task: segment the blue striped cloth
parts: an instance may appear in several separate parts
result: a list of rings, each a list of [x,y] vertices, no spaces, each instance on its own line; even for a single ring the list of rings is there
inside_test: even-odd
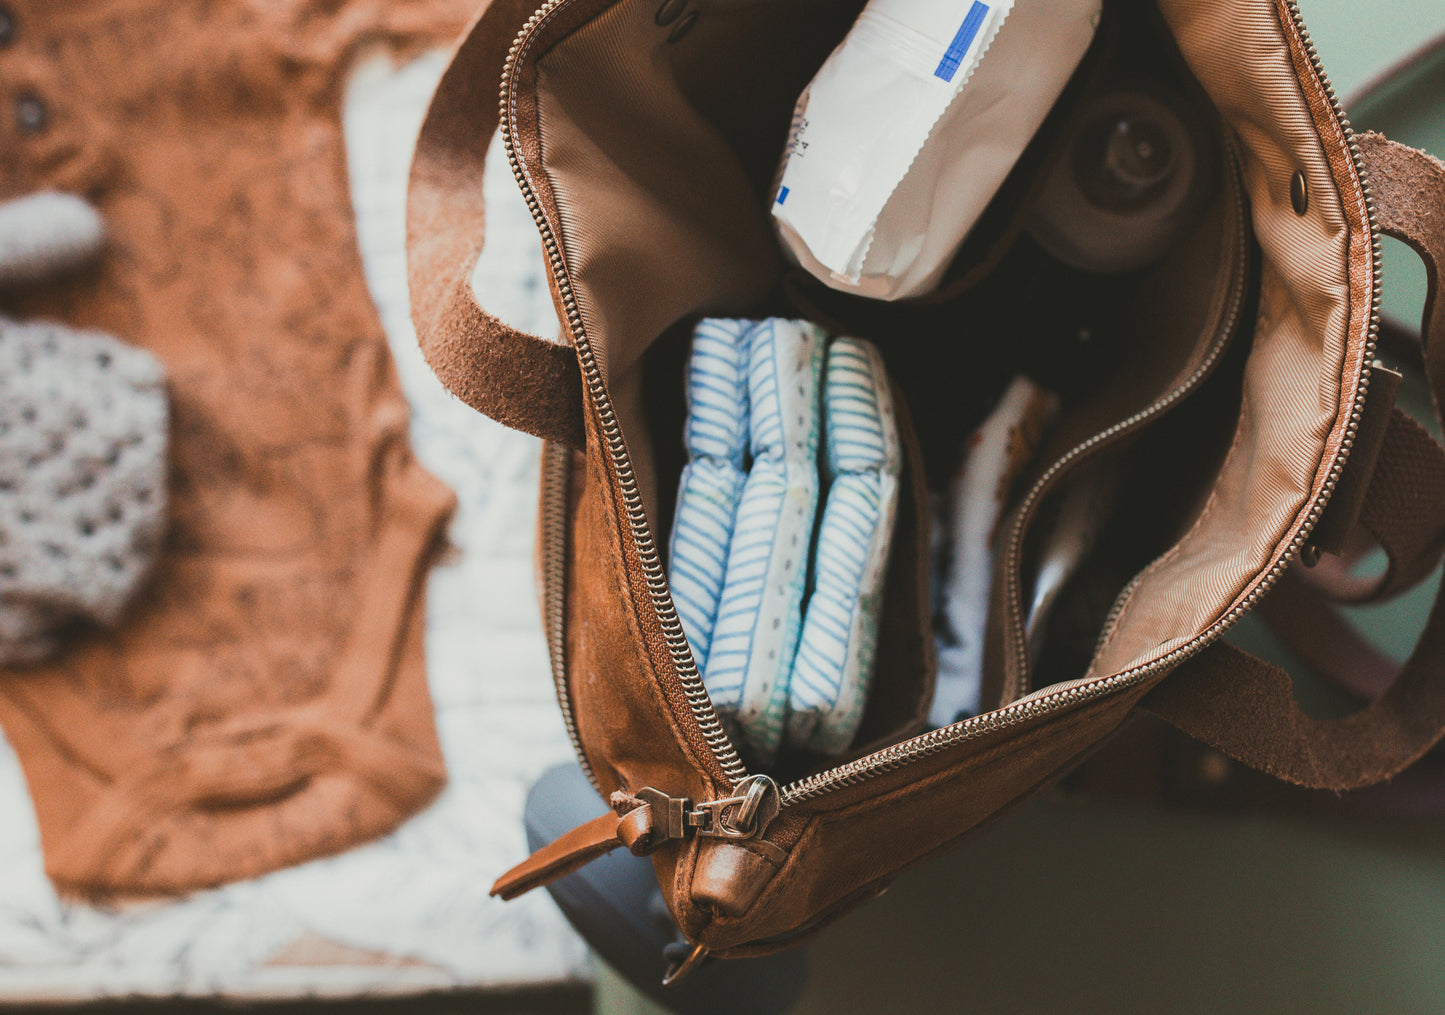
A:
[[[775,319],[759,323],[749,335],[749,418],[751,465],[739,504],[725,580],[704,681],[718,711],[731,716],[756,764],[768,765],[782,740],[788,697],[788,683],[801,625],[810,547],[818,500],[819,392],[826,338],[822,330],[806,322]]]
[[[670,553],[670,579],[674,603],[699,671],[705,671],[726,572],[727,557],[747,471],[749,407],[747,369],[751,321],[710,319],[700,322],[695,330],[686,383],[688,413],[684,428],[684,443],[688,458],[681,475]]]
[[[840,339],[829,345],[822,330],[805,322],[774,319],[762,322],[706,320],[697,325],[687,377],[686,465],[681,478],[671,545],[670,577],[675,605],[713,704],[731,726],[751,764],[768,766],[786,737],[795,746],[828,753],[843,752],[856,734],[866,700],[897,494],[901,457],[888,381],[878,351],[862,340]],[[828,494],[819,524],[821,443]]]
[[[829,346],[823,393],[826,428],[826,467],[830,484],[814,551],[813,582],[790,684],[788,739],[793,745],[831,755],[846,750],[859,729],[870,683],[884,583],[897,504],[901,454],[889,384],[880,355],[871,344],[857,339],[839,338]]]

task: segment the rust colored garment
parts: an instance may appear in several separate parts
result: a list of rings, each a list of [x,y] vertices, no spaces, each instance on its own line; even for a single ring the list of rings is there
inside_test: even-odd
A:
[[[422,591],[432,552],[453,503],[450,493],[415,462],[407,446],[407,412],[363,275],[350,206],[340,112],[345,70],[360,43],[387,42],[411,49],[447,42],[463,27],[474,0],[1,0],[14,25],[0,43],[0,200],[45,188],[89,194],[107,217],[112,241],[100,267],[56,287],[0,295],[0,312],[103,329],[149,349],[167,365],[173,402],[170,529],[162,561],[117,635],[82,632],[52,665],[0,671],[0,724],[21,757],[38,815],[48,873],[62,887],[89,892],[169,892],[211,885],[336,851],[388,831],[435,796],[445,778],[424,675]]]

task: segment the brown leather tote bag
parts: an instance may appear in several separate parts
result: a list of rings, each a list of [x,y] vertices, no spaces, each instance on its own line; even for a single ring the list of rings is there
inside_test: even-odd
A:
[[[1388,596],[1419,581],[1438,561],[1445,530],[1445,450],[1393,406],[1395,374],[1376,365],[1382,232],[1402,237],[1425,258],[1431,281],[1424,359],[1437,401],[1445,395],[1445,313],[1432,302],[1445,235],[1445,167],[1428,156],[1350,130],[1292,0],[1128,0],[1106,5],[1104,22],[1144,38],[1204,109],[1219,169],[1208,205],[1178,242],[1116,299],[1129,354],[1069,399],[1005,516],[996,561],[984,713],[940,729],[922,729],[934,673],[926,586],[926,478],[930,437],[955,425],[999,343],[946,330],[959,305],[1021,316],[1031,298],[997,276],[1048,161],[1048,145],[1029,150],[935,297],[880,306],[828,296],[787,268],[769,226],[767,196],[796,97],[862,7],[858,0],[551,0],[492,0],[462,41],[436,93],[418,143],[409,202],[409,270],[415,320],[427,359],[450,390],[482,412],[545,440],[539,544],[541,595],[559,701],[583,767],[614,810],[551,845],[497,882],[507,898],[554,878],[619,844],[652,857],[665,898],[698,958],[757,955],[785,947],[884,888],[901,870],[946,848],[1086,758],[1136,709],[1146,708],[1238,760],[1300,785],[1341,789],[1385,780],[1423,755],[1445,730],[1445,617],[1438,605],[1416,653],[1385,692],[1345,719],[1314,719],[1296,705],[1288,675],[1229,646],[1220,636],[1284,577],[1319,600]],[[678,465],[678,353],[697,317],[810,316],[893,349],[899,401],[911,408],[909,475],[890,562],[874,682],[861,733],[844,758],[784,757],[768,772],[748,770],[709,701],[672,603],[662,555]],[[1090,567],[1116,577],[1089,651],[1073,668],[1045,667],[1021,629],[1038,531],[1058,498],[1106,461],[1134,476],[1126,519]],[[476,305],[468,280],[485,235],[480,169],[495,129],[538,226],[566,344],[519,334]],[[1362,528],[1387,551],[1389,570],[1370,584],[1330,562]],[[1044,131],[1067,130],[1069,93]]]

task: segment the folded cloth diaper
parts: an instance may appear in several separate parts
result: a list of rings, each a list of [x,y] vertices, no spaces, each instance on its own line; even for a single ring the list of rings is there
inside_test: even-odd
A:
[[[683,432],[688,461],[681,475],[670,553],[673,600],[700,672],[705,670],[726,572],[727,556],[747,472],[749,434],[748,364],[749,336],[755,321],[710,319],[702,321],[695,330],[687,377],[688,415]]]
[[[758,764],[768,764],[781,742],[788,697],[788,681],[801,627],[810,547],[818,500],[819,393],[826,337],[822,329],[801,321],[767,320],[749,332],[748,389],[750,467],[739,501],[715,627],[703,678],[717,709],[734,720],[746,747]]]
[[[929,724],[937,729],[977,713],[980,707],[984,643],[998,523],[1013,482],[1036,453],[1042,433],[1057,409],[1056,397],[1022,375],[1007,388],[993,410],[972,436],[961,467],[953,480],[936,526],[948,542],[938,562],[936,638],[938,665],[934,698],[930,707]]]
[[[788,738],[793,745],[828,754],[839,754],[851,744],[861,722],[873,665],[881,600],[897,503],[901,454],[890,388],[880,353],[870,344],[858,339],[838,338],[828,348],[823,394],[827,477],[830,483],[815,546],[812,585],[791,680]]]
[[[768,765],[785,740],[794,748],[838,754],[854,739],[861,719],[873,660],[879,606],[896,504],[901,459],[890,390],[881,358],[870,344],[853,338],[829,342],[821,330],[805,321],[704,321],[696,329],[687,380],[688,417],[683,434],[689,460],[682,473],[671,546],[671,578],[676,606],[714,706],[731,725],[750,761]],[[820,489],[826,482],[828,495],[818,523]]]

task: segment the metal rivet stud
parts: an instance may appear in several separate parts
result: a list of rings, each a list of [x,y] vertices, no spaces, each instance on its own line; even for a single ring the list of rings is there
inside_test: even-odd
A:
[[[666,26],[677,20],[683,13],[687,5],[688,0],[664,0],[655,13],[655,23],[659,26]]]
[[[1302,216],[1308,212],[1309,200],[1308,183],[1303,171],[1296,171],[1292,177],[1290,185],[1290,194],[1293,207],[1297,214]]]
[[[16,22],[12,12],[7,8],[0,5],[0,47],[8,46],[14,39],[16,27]]]
[[[676,43],[692,30],[699,18],[699,12],[694,10],[687,13],[673,28],[666,39],[670,43]]]
[[[38,133],[44,130],[48,123],[48,112],[45,104],[41,98],[33,93],[26,93],[21,95],[17,101],[15,113],[17,123],[21,130],[30,133]]]

